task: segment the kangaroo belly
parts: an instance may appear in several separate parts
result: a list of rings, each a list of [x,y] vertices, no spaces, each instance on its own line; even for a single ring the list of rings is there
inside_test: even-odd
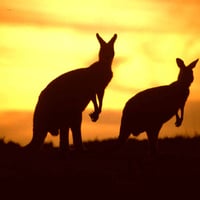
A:
[[[69,119],[74,115],[75,111],[73,112],[69,108],[68,110],[56,107],[56,108],[53,107],[48,104],[44,104],[46,103],[42,101],[39,101],[36,106],[35,112],[34,113],[34,117],[33,121],[34,129],[39,130],[43,130],[51,132],[54,135],[58,135],[57,130],[61,127],[68,123]]]

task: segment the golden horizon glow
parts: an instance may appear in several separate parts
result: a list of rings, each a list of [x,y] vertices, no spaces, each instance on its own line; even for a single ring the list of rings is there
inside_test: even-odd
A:
[[[99,45],[95,36],[98,31],[105,40],[109,40],[115,32],[118,36],[115,46],[115,56],[113,64],[113,70],[114,76],[107,88],[104,103],[104,108],[121,109],[125,101],[132,95],[141,90],[146,88],[169,83],[176,80],[178,72],[175,61],[175,57],[181,57],[187,64],[195,59],[199,57],[198,46],[199,39],[198,34],[200,28],[198,19],[196,19],[200,6],[199,1],[181,1],[177,0],[172,2],[164,1],[161,2],[156,0],[135,2],[128,1],[124,2],[118,1],[85,1],[83,5],[78,1],[50,1],[45,0],[29,1],[21,0],[13,1],[0,2],[0,27],[1,31],[0,36],[0,82],[2,86],[0,89],[1,99],[0,110],[23,109],[33,110],[39,94],[42,89],[53,79],[57,76],[67,71],[88,66],[97,60]],[[200,83],[197,78],[200,71],[198,65],[195,70],[195,80],[191,88],[193,91],[189,99],[200,100],[200,96],[198,91]],[[113,102],[112,96],[117,96],[116,100]]]

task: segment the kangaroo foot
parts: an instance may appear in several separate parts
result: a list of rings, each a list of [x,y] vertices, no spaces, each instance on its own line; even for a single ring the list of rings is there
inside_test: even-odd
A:
[[[95,122],[97,121],[99,117],[99,113],[95,112],[91,113],[89,115],[92,121]]]

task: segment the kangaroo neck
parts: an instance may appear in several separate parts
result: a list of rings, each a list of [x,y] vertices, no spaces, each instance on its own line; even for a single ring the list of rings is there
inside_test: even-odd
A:
[[[99,61],[98,62],[103,64],[110,65],[112,64],[113,58],[99,58]]]
[[[111,72],[112,74],[111,63],[106,62],[102,62],[98,61],[94,63],[90,66],[89,65],[89,69],[97,73],[105,73],[105,72],[110,74]]]
[[[179,80],[178,80],[174,82],[170,85],[174,85],[179,88],[183,90],[189,90],[189,88],[191,84],[192,83],[186,83]]]
[[[110,69],[111,71],[112,60],[108,61],[109,60],[99,60],[98,63],[102,68]]]

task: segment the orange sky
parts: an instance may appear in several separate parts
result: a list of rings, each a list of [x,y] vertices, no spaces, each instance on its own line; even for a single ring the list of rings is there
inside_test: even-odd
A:
[[[200,22],[199,18],[200,2],[197,0],[175,0],[171,1],[167,0],[145,0],[135,1],[125,0],[121,1],[113,0],[87,0],[83,1],[49,0],[8,0],[0,2],[0,94],[1,98],[0,111],[5,110],[28,110],[33,111],[40,91],[55,77],[67,71],[78,68],[85,67],[96,61],[99,48],[98,42],[95,36],[97,31],[106,41],[110,39],[115,32],[119,35],[115,44],[115,56],[113,64],[113,70],[114,76],[106,90],[104,101],[103,109],[114,109],[121,110],[127,100],[137,92],[150,87],[164,84],[168,84],[176,79],[178,74],[178,68],[175,61],[176,57],[182,58],[187,64],[195,59],[200,57],[200,52],[199,48],[200,40],[199,34],[200,30]],[[200,74],[200,64],[194,70],[195,79],[191,87],[191,93],[188,101],[196,100],[200,100],[200,81],[198,74]]]
[[[84,1],[84,4],[79,1],[60,1],[34,0],[29,1],[23,0],[8,0],[0,3],[0,82],[2,86],[0,89],[1,101],[0,109],[26,109],[33,110],[39,92],[45,87],[47,83],[60,74],[75,68],[85,67],[96,60],[99,46],[95,36],[96,31],[100,33],[102,37],[108,40],[115,33],[119,34],[115,47],[116,54],[113,66],[114,77],[111,83],[107,89],[107,94],[105,100],[105,106],[109,108],[111,106],[120,109],[126,99],[135,92],[145,88],[162,84],[167,84],[176,79],[178,71],[176,67],[175,58],[180,56],[187,63],[199,57],[198,45],[200,24],[198,18],[200,7],[199,1],[159,1],[157,0],[133,2],[128,0],[124,1]],[[192,98],[199,99],[199,82],[197,78],[192,86],[193,91]],[[110,103],[112,95],[118,95],[116,104]],[[197,68],[194,73],[197,74],[200,70]]]

